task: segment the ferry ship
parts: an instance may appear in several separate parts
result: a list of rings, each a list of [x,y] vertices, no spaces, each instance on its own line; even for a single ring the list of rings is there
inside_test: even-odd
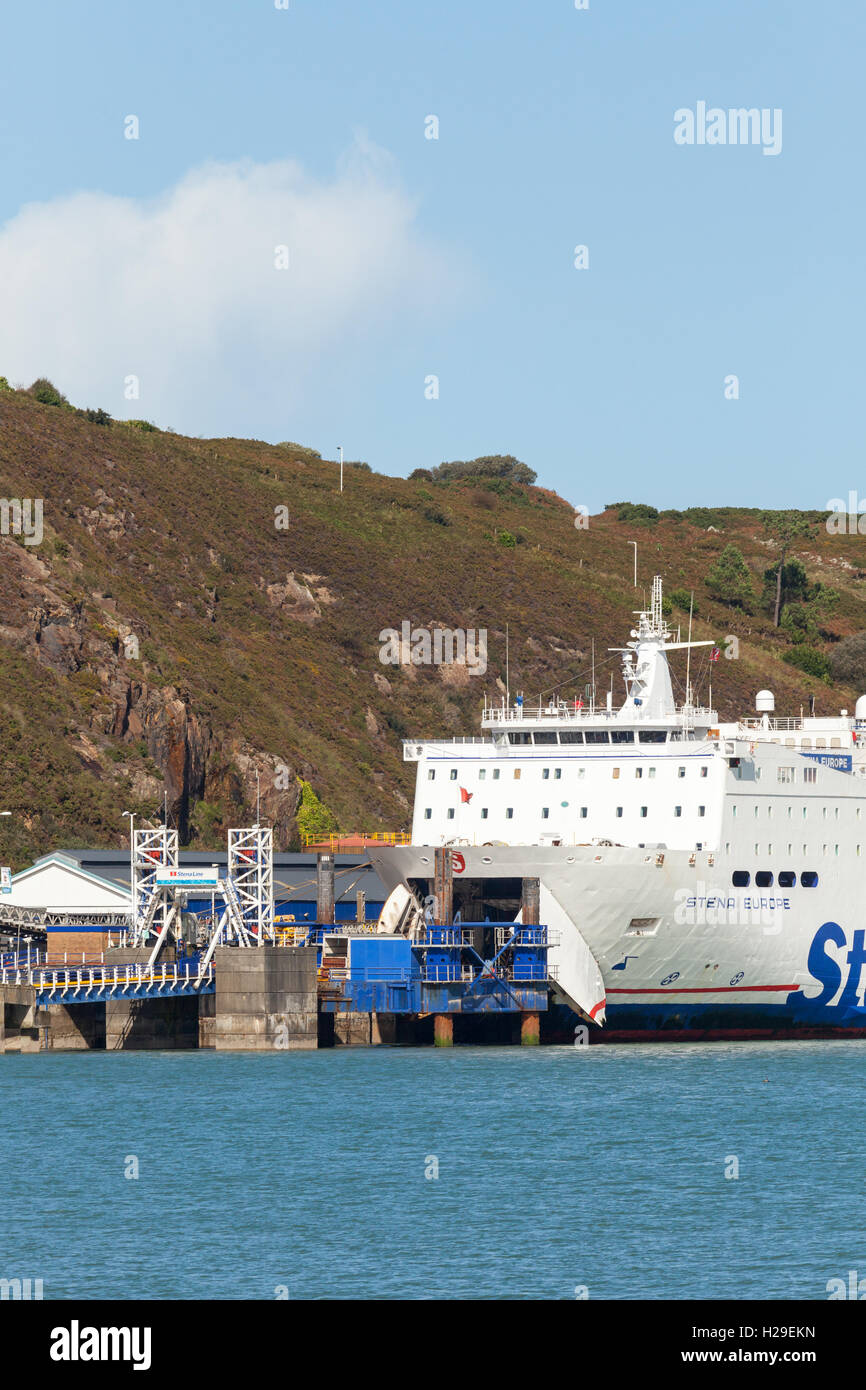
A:
[[[601,708],[593,696],[528,706],[520,696],[484,708],[481,737],[404,741],[404,758],[417,764],[411,844],[370,850],[376,869],[389,890],[411,891],[420,905],[431,889],[435,847],[452,847],[454,906],[465,921],[516,921],[523,877],[540,879],[541,919],[551,930],[552,1003],[546,1036],[563,1039],[582,1028],[591,1039],[866,1035],[866,931],[860,899],[866,884],[866,696],[859,697],[853,716],[776,718],[772,692],[758,692],[755,716],[725,723],[710,706],[695,705],[688,678],[681,706],[674,699],[669,653],[713,644],[675,640],[663,613],[661,577],[654,578],[650,608],[641,612],[621,655],[626,696],[616,709],[610,692]]]

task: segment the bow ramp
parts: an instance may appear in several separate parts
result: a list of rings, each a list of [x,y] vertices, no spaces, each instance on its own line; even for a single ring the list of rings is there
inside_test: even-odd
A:
[[[549,955],[555,991],[568,1006],[576,1010],[598,1025],[603,1025],[605,1020],[605,988],[599,965],[579,930],[554,893],[542,882],[540,886],[541,918],[552,928]]]

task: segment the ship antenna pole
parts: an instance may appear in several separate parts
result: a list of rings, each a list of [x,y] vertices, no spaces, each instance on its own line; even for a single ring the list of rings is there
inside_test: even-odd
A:
[[[506,707],[510,709],[510,676],[509,653],[509,624],[506,622]]]
[[[691,704],[690,669],[691,644],[692,636],[693,596],[693,591],[691,591],[690,600],[689,625],[688,634],[687,663],[686,696],[686,709],[690,708]]]
[[[595,651],[594,636],[592,639],[592,684],[591,707],[591,713],[594,714],[595,698],[596,693],[595,670]]]

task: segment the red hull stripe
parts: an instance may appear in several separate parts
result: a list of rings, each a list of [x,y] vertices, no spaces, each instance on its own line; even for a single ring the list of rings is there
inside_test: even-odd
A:
[[[740,986],[692,987],[681,987],[626,989],[610,988],[608,994],[657,995],[695,993],[702,994],[706,993],[745,992],[790,992],[799,990],[800,986],[791,984],[780,984],[763,986]]]

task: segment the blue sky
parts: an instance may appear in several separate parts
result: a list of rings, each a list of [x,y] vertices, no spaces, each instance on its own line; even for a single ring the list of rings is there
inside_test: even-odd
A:
[[[19,383],[45,372],[75,400],[198,434],[299,440],[333,458],[337,446],[390,474],[488,452],[514,452],[573,503],[591,507],[626,498],[675,507],[704,503],[818,507],[860,484],[863,278],[862,65],[866,44],[866,6],[851,0],[818,6],[805,0],[595,1],[579,12],[571,0],[437,0],[437,4],[295,0],[282,12],[269,0],[89,0],[85,6],[46,0],[6,14],[0,67],[0,373]],[[782,108],[783,149],[774,158],[755,146],[677,146],[673,113],[701,102],[720,107]],[[573,268],[575,245],[589,246],[589,269]],[[276,245],[289,247],[289,269],[273,268]],[[424,139],[426,116],[439,117],[439,140]],[[139,139],[124,139],[124,118],[139,117]],[[739,377],[739,400],[724,398],[727,375]],[[425,377],[439,377],[439,399],[425,399]],[[139,379],[140,399],[123,396],[131,373]]]

